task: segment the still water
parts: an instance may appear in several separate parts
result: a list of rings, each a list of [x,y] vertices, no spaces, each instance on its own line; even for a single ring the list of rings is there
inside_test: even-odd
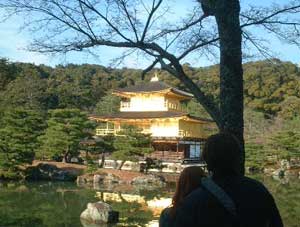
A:
[[[133,188],[125,186],[118,186],[114,188],[98,189],[79,187],[73,183],[43,182],[25,183],[21,184],[15,183],[10,183],[0,184],[0,227],[33,227],[37,226],[58,227],[81,227],[82,225],[79,218],[82,211],[85,209],[88,202],[95,202],[100,200],[104,200],[110,203],[114,209],[120,212],[121,223],[117,226],[145,226],[153,220],[157,220],[159,212],[159,206],[163,206],[171,196],[174,189],[174,184],[164,189],[154,190],[149,189]],[[267,187],[271,191],[275,198],[284,221],[286,227],[300,227],[300,180],[296,179],[288,181],[281,181],[275,180],[269,177],[263,177],[257,176]]]

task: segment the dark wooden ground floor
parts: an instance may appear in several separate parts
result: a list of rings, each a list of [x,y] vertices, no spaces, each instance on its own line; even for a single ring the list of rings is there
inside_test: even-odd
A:
[[[200,158],[203,147],[205,140],[203,139],[194,138],[182,139],[175,139],[158,138],[153,140],[152,144],[155,151],[150,155],[147,157],[155,158],[164,161],[200,161]]]

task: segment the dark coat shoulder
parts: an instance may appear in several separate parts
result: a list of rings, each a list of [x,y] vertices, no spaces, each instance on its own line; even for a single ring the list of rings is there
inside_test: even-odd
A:
[[[234,202],[237,209],[238,219],[241,226],[250,227],[256,226],[257,227],[264,227],[268,225],[268,223],[274,223],[270,226],[279,227],[283,226],[277,207],[272,196],[263,184],[253,179],[245,177],[231,177],[229,178],[215,181],[229,196]],[[186,198],[181,208],[178,210],[175,222],[175,226],[179,227],[180,226],[217,226],[221,227],[224,226],[228,227],[232,226],[236,226],[236,220],[211,193],[202,187],[194,191],[188,196]]]

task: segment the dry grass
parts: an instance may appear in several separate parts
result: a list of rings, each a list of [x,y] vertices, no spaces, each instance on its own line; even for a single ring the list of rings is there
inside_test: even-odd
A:
[[[83,174],[85,170],[87,167],[84,165],[70,163],[66,163],[51,161],[41,161],[35,160],[34,162],[33,160],[32,166],[37,166],[37,165],[42,163],[47,164],[53,165],[60,169],[62,169],[67,171],[72,172],[78,175],[79,174]]]

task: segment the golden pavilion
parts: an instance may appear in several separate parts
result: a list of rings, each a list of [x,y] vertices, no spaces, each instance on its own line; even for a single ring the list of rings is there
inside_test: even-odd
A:
[[[102,136],[110,134],[116,134],[121,130],[123,125],[134,125],[141,129],[143,133],[151,134],[152,142],[155,151],[151,155],[151,157],[160,159],[164,161],[179,161],[188,160],[195,161],[199,160],[203,143],[208,136],[207,129],[214,128],[214,122],[210,120],[189,115],[184,109],[183,103],[193,98],[192,94],[170,86],[160,81],[156,75],[149,82],[127,87],[122,89],[115,90],[113,94],[121,97],[120,112],[104,116],[91,115],[90,119],[99,122],[105,123],[103,127],[96,128],[96,136]]]

